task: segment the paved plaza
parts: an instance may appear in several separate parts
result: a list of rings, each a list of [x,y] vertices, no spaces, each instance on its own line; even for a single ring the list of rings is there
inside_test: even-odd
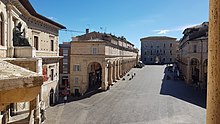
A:
[[[95,94],[78,100],[70,101],[65,104],[59,104],[46,110],[47,115],[46,116],[47,118],[45,122],[47,124],[205,124],[206,115],[205,102],[205,93],[191,86],[186,85],[183,81],[175,81],[171,78],[173,74],[168,72],[166,66],[154,65],[147,65],[141,69],[137,68],[133,68],[128,74],[136,74],[132,80],[128,80],[132,75],[125,76],[125,81],[120,80],[111,87],[110,90],[103,92],[98,92]],[[167,80],[167,75],[170,75],[171,79]]]

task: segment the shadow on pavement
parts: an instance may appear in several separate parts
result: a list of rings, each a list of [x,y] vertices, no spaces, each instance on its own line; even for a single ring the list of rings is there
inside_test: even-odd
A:
[[[97,88],[99,89],[94,89],[88,92],[87,92],[82,96],[77,96],[79,97],[75,96],[70,96],[72,95],[68,96],[68,98],[66,102],[63,100],[63,97],[58,98],[61,99],[53,106],[65,103],[71,103],[69,102],[77,101],[91,97],[91,96],[105,91],[101,90],[103,89]]]
[[[166,67],[164,73],[165,73],[162,82],[160,93],[162,95],[169,95],[174,97],[185,101],[195,105],[199,106],[203,108],[206,108],[206,92],[194,87],[191,85],[187,85],[184,81],[178,80],[174,80],[174,72],[170,71],[169,67]]]

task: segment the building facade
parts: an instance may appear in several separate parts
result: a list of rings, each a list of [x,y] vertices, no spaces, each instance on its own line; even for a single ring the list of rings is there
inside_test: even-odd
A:
[[[33,90],[29,93],[27,89],[25,84],[27,84],[26,78],[31,78],[31,76],[27,77],[21,75],[19,80],[12,82],[12,84],[16,84],[16,82],[24,83],[24,86],[22,92],[16,92],[22,86],[20,85],[17,87],[12,85],[12,91],[6,90],[0,88],[0,92],[4,92],[4,94],[9,94],[8,98],[2,96],[0,101],[1,105],[4,105],[1,110],[1,114],[0,118],[2,123],[13,121],[13,115],[17,115],[22,111],[31,111],[28,121],[39,122],[41,118],[39,114],[40,109],[44,109],[55,102],[58,90],[57,86],[59,77],[59,60],[61,57],[59,56],[58,39],[58,31],[61,29],[65,28],[65,27],[37,13],[32,6],[28,0],[0,0],[0,54],[1,62],[3,63],[7,62],[9,66],[17,65],[20,70],[30,71],[39,75],[39,81],[42,82],[37,84],[38,90],[31,89]],[[6,99],[10,99],[12,100],[4,102],[3,98]],[[14,71],[19,75],[21,71]],[[18,93],[13,95],[9,93],[11,92]],[[1,78],[2,82],[5,82],[4,78]],[[28,94],[32,94],[32,97],[28,97]],[[1,82],[0,86],[4,86]],[[0,74],[2,77],[2,72]],[[31,88],[35,85],[31,86]]]
[[[68,95],[69,93],[69,85],[70,87],[69,83],[70,79],[69,81],[70,67],[70,42],[63,42],[63,44],[60,44],[59,47],[60,53],[59,51],[60,56],[63,56],[62,60],[61,58],[59,65],[60,63],[60,70],[59,73],[60,71],[59,89],[59,95],[61,96]]]
[[[188,84],[199,84],[202,88],[206,89],[207,81],[207,77],[208,51],[208,22],[205,22],[200,25],[199,25],[185,29],[183,33],[184,35],[182,39],[180,41],[179,50],[179,54],[177,58],[178,62],[178,66],[185,80]]]
[[[118,80],[132,68],[136,65],[138,58],[138,50],[134,48],[134,45],[129,42],[123,37],[117,37],[113,35],[109,34],[94,32],[88,33],[87,30],[87,34],[80,36],[74,37],[71,43],[70,76],[70,91],[74,96],[82,95],[88,92],[92,89],[101,87],[103,91],[106,90]]]
[[[177,54],[178,43],[176,39],[176,38],[169,37],[163,36],[151,36],[153,37],[148,37],[140,39],[141,43],[141,59],[144,64],[165,64],[174,63],[177,55],[176,52]]]

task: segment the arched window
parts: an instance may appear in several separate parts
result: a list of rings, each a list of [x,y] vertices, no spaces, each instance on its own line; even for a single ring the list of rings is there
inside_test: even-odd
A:
[[[0,14],[0,45],[3,46],[4,44],[4,21],[3,16],[4,15]]]

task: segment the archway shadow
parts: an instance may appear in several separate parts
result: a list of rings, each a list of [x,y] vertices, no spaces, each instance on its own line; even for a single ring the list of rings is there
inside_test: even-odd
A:
[[[78,101],[84,99],[89,98],[94,95],[100,93],[105,92],[100,88],[96,88],[98,89],[94,89],[89,92],[86,92],[84,95],[80,96],[75,96],[69,95],[67,101],[65,102],[62,98],[58,101],[56,105],[67,103],[72,103],[70,102]]]
[[[199,106],[203,108],[206,108],[206,91],[203,91],[191,85],[187,85],[184,81],[177,79],[175,81],[173,77],[174,73],[175,72],[170,72],[168,68],[170,67],[166,67],[164,71],[164,79],[163,77],[160,91],[161,96],[162,95],[168,95],[182,100],[195,105]],[[170,76],[170,80],[169,78]]]

